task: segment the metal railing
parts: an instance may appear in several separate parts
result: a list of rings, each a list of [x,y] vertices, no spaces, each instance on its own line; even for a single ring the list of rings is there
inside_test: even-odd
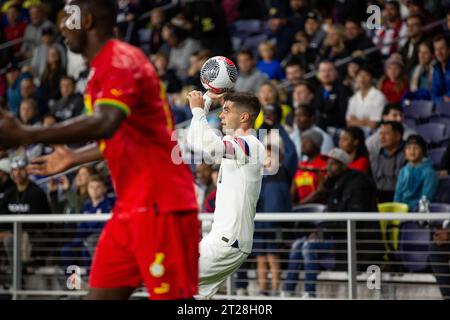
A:
[[[419,221],[443,221],[450,220],[450,213],[434,213],[430,214],[414,213],[407,214],[391,213],[302,213],[265,213],[256,215],[255,222],[262,222],[292,223],[301,222],[334,222],[338,221],[345,222],[345,229],[339,231],[347,234],[341,241],[345,248],[346,261],[338,261],[348,266],[341,275],[341,280],[347,280],[347,299],[358,299],[357,284],[367,278],[363,274],[358,276],[357,259],[357,223],[365,221],[400,221],[404,222]],[[48,215],[6,215],[0,216],[0,224],[13,224],[13,239],[12,284],[9,290],[0,291],[0,294],[10,294],[14,300],[24,296],[56,297],[61,296],[81,296],[85,294],[85,290],[74,291],[68,290],[36,290],[23,288],[22,235],[23,224],[30,225],[46,223],[56,223],[105,222],[112,216],[108,214],[96,215],[88,215],[84,214],[68,215],[52,214]],[[238,298],[253,299],[251,295],[244,297],[233,295],[235,284],[233,281],[236,275],[227,279],[225,292],[217,297],[229,299]],[[213,214],[199,214],[199,220],[210,223],[213,218]],[[64,271],[59,275],[54,271],[45,271],[50,280],[59,276],[65,279]],[[133,297],[144,297],[148,295],[144,292],[137,292]],[[45,252],[52,249],[41,245],[41,250]],[[44,237],[39,242],[44,243],[50,240]],[[58,226],[53,230],[58,233]],[[78,253],[79,248],[73,248]],[[429,277],[424,282],[430,282]],[[414,280],[409,284],[414,286]],[[382,263],[382,261],[375,261],[375,263]],[[389,278],[394,279],[395,274]],[[262,297],[265,299],[274,297]]]

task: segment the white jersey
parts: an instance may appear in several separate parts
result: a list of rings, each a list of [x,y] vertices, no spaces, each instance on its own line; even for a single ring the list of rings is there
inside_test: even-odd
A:
[[[209,127],[204,110],[200,108],[193,108],[193,116],[187,139],[194,150],[201,150],[209,155],[215,160],[221,162],[217,185],[216,202],[216,207],[211,231],[208,237],[221,241],[224,246],[238,245],[239,249],[247,253],[251,252],[252,247],[256,207],[260,192],[263,173],[263,165],[265,154],[264,145],[253,135],[235,137],[226,136],[222,139]]]

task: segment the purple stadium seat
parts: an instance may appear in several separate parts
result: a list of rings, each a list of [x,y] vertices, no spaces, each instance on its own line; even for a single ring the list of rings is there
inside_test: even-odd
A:
[[[430,230],[426,227],[420,227],[415,221],[409,221],[401,224],[400,227],[399,236],[398,257],[402,260],[403,268],[408,272],[417,272],[424,271],[428,265],[428,258],[429,256],[428,249],[430,242]]]
[[[433,103],[432,101],[420,100],[412,100],[409,106],[404,106],[404,110],[405,118],[414,119],[427,119],[433,116],[434,114],[433,110],[434,108]]]
[[[235,22],[234,22],[232,26],[233,31],[233,35],[238,36],[257,34],[264,32],[264,24],[262,21],[258,20],[239,20]]]
[[[450,103],[444,102],[440,102],[436,104],[436,113],[441,117],[449,117],[450,119]]]
[[[415,129],[416,125],[416,120],[411,118],[406,118],[405,117],[404,122],[408,127],[408,128],[412,129]]]
[[[434,117],[430,119],[430,123],[440,123],[445,125],[447,130],[445,134],[447,139],[450,139],[450,117],[444,117],[438,116],[440,117]]]
[[[416,127],[416,129],[417,133],[423,137],[429,144],[438,144],[438,145],[448,140],[447,129],[445,124],[439,123],[426,123],[428,124],[423,124]]]
[[[434,200],[435,202],[444,203],[450,204],[450,191],[449,193],[450,187],[450,177],[446,177],[442,178],[439,178],[438,188],[436,196]]]
[[[450,204],[444,203],[432,203],[429,205],[429,209],[431,213],[450,213]]]
[[[326,211],[326,206],[322,204],[305,204],[301,205],[298,205],[294,207],[292,211],[294,212],[301,213],[322,213]]]
[[[433,161],[433,165],[435,169],[439,169],[440,167],[441,160],[446,150],[447,149],[442,147],[440,148],[431,149],[428,153],[429,158]]]
[[[263,34],[259,34],[261,35],[250,36],[246,38],[243,42],[242,46],[247,49],[252,50],[256,52],[260,44],[267,39],[267,35]]]

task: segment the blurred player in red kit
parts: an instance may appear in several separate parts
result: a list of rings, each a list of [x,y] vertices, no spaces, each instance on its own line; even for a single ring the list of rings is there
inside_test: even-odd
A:
[[[110,170],[117,197],[112,219],[108,221],[100,237],[92,265],[87,299],[127,299],[136,287],[144,282],[152,299],[190,299],[198,292],[198,261],[199,225],[192,173],[185,164],[177,165],[171,159],[172,150],[176,147],[176,142],[170,140],[173,127],[172,115],[164,97],[157,74],[145,55],[138,49],[113,38],[113,31],[116,21],[116,0],[76,0],[69,3],[81,9],[81,26],[73,25],[69,14],[63,22],[63,33],[67,45],[73,52],[80,53],[89,61],[91,70],[85,94],[86,115],[45,128],[34,128],[21,125],[11,114],[2,111],[0,115],[0,148],[6,148],[37,143],[56,144],[66,144],[99,141],[95,144],[75,151],[59,145],[51,155],[35,159],[29,169],[36,174],[51,175],[86,162],[105,159]]]

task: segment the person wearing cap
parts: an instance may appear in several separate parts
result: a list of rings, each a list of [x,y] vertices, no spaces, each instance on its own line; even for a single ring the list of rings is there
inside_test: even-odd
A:
[[[288,54],[291,46],[294,40],[295,30],[290,24],[288,19],[287,14],[282,8],[278,7],[273,7],[269,9],[269,13],[268,26],[270,32],[268,39],[275,42],[276,46],[276,50],[275,57],[278,61],[282,61]]]
[[[319,183],[325,176],[327,161],[325,157],[321,153],[321,149],[323,142],[323,137],[321,133],[312,129],[309,129],[302,132],[301,136],[302,154],[308,159],[300,162],[294,178],[294,182],[292,186],[291,193],[294,203],[301,203],[312,193],[317,190]]]
[[[388,121],[381,124],[379,133],[381,148],[379,152],[370,154],[371,171],[377,187],[378,202],[382,203],[387,202],[392,202],[394,197],[397,180],[400,170],[405,164],[404,142],[402,138],[404,133],[404,128],[401,123],[393,121]]]
[[[368,175],[358,171],[350,170],[348,166],[352,160],[344,150],[335,148],[327,154],[327,178],[309,198],[305,203],[326,203],[326,212],[377,212],[377,205],[375,193],[376,189],[375,185]],[[300,267],[299,260],[303,260],[305,275],[305,287],[306,297],[315,297],[317,273],[322,269],[320,251],[327,251],[338,261],[346,260],[346,234],[341,231],[345,226],[345,222],[320,222],[317,227],[322,232],[314,232],[294,242],[290,252],[288,270],[287,281],[284,288],[287,294],[295,289],[295,283],[297,279],[297,273]],[[357,261],[378,261],[380,245],[377,244],[381,238],[379,230],[379,222],[358,222],[355,228],[365,230],[373,230],[369,232],[363,232],[357,233],[357,247],[358,251]],[[337,264],[329,267],[333,269],[342,270],[342,266]],[[357,266],[359,271],[365,270],[366,266],[362,263]]]
[[[319,14],[315,11],[311,11],[306,14],[304,26],[305,32],[309,38],[310,46],[315,49],[319,49],[321,47],[326,35],[326,33],[321,24],[321,18]]]
[[[431,159],[427,157],[427,144],[423,137],[419,135],[412,135],[406,140],[405,153],[405,158],[408,162],[400,171],[395,190],[394,202],[399,202],[407,204],[410,212],[417,211],[419,202],[422,197],[425,196],[429,202],[433,202],[437,191],[438,181],[438,177],[436,172],[433,167],[433,163]]]
[[[378,88],[384,95],[389,103],[400,103],[402,100],[408,89],[408,81],[404,73],[404,63],[400,54],[393,54],[385,63],[385,74],[381,78],[379,82]]]
[[[355,126],[360,127],[367,132],[369,132],[377,126],[381,119],[384,106],[387,102],[384,94],[373,86],[373,74],[371,69],[363,66],[357,73],[356,82],[359,89],[349,100],[346,116],[347,126]]]
[[[12,188],[14,184],[13,183],[10,177],[11,169],[11,165],[9,159],[5,158],[1,159],[0,160],[0,203],[1,203],[3,199],[6,192]],[[0,207],[2,207],[1,204]]]

